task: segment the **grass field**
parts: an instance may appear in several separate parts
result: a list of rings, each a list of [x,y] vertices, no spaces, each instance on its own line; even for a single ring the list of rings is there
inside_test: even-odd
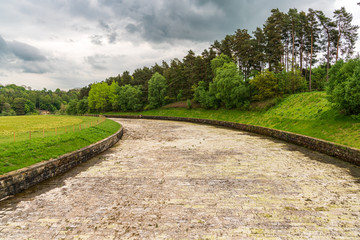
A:
[[[275,106],[266,111],[246,111],[221,109],[217,110],[192,109],[176,108],[159,109],[141,112],[131,113],[107,113],[105,114],[128,115],[132,114],[136,115],[140,114],[144,115],[171,116],[199,118],[219,120],[243,123],[267,127],[297,133],[322,139],[356,148],[360,148],[360,121],[347,116],[343,116],[339,111],[333,108],[327,100],[325,92],[314,92],[310,93],[303,93],[291,95]]]
[[[29,140],[30,136],[32,138],[52,136],[59,135],[66,133],[70,131],[80,131],[80,128],[84,129],[97,124],[104,119],[100,118],[77,116],[66,116],[44,115],[41,116],[38,115],[34,116],[18,116],[0,117],[0,143],[5,143],[17,141]]]
[[[72,151],[77,150],[107,137],[119,130],[120,125],[114,121],[91,117],[65,116],[25,116],[21,117],[0,117],[0,136],[2,136],[0,143],[0,174],[2,174],[28,166],[38,162],[51,159]],[[19,134],[14,143],[13,134],[14,131]],[[30,141],[28,131],[34,131]],[[23,133],[25,139],[20,139]],[[43,132],[46,132],[45,136],[43,138]]]

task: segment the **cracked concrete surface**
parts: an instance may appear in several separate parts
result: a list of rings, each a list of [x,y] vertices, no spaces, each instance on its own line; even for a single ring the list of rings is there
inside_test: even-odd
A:
[[[112,148],[101,155],[75,168],[63,175],[38,185],[0,203],[0,239],[360,239],[360,168],[348,163],[296,146],[272,139],[244,132],[210,126],[179,122],[145,120],[115,119],[125,126],[124,138]]]

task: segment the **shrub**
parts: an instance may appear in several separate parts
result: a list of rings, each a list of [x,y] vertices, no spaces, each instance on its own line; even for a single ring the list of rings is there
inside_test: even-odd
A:
[[[331,69],[329,73],[330,77],[327,89],[327,92],[329,96],[329,100],[337,105],[342,109],[348,114],[360,114],[360,59],[354,59],[350,60],[346,63],[341,60],[336,63]]]
[[[192,103],[190,99],[187,99],[187,109],[191,109],[192,107]]]
[[[307,84],[305,78],[301,76],[300,70],[296,70],[288,72],[287,73],[284,69],[283,71],[275,75],[278,81],[279,92],[282,94],[288,94],[300,92],[305,91],[307,88]]]
[[[254,78],[254,79],[250,80],[250,84],[255,87],[255,94],[252,99],[259,101],[259,100],[263,100],[277,96],[280,94],[279,89],[279,87],[277,83],[278,81],[274,73],[268,70],[264,71],[266,72],[261,72],[257,74]]]
[[[217,109],[219,105],[219,101],[216,99],[215,94],[211,93],[210,92],[207,88],[207,84],[203,81],[200,81],[198,86],[195,90],[194,95],[195,99],[201,106],[202,107],[206,109]]]

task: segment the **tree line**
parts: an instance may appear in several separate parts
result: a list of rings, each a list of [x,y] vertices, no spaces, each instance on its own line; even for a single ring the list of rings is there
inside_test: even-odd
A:
[[[39,114],[39,110],[47,111],[53,113],[66,113],[66,107],[71,100],[78,99],[78,94],[79,90],[75,90],[64,91],[57,89],[54,91],[48,90],[44,88],[43,90],[32,90],[31,88],[23,86],[18,86],[14,84],[4,86],[0,85],[0,116],[24,115],[27,114]]]
[[[85,112],[126,111],[135,111],[160,107],[165,104],[178,101],[195,100],[204,108],[246,108],[250,102],[272,98],[303,91],[323,90],[327,87],[331,89],[331,85],[337,72],[330,70],[340,62],[344,63],[353,58],[355,45],[358,35],[358,26],[352,24],[352,15],[343,8],[334,11],[332,17],[328,17],[321,11],[310,9],[306,12],[298,10],[294,8],[285,13],[277,9],[273,9],[263,25],[250,34],[247,29],[237,29],[234,34],[226,35],[224,39],[215,41],[198,56],[191,49],[183,59],[174,58],[169,62],[162,61],[160,65],[156,63],[152,66],[139,68],[132,73],[125,71],[121,74],[110,77],[99,83],[94,83],[82,88],[76,92],[77,97],[65,99],[63,109],[57,104],[52,104],[57,112],[73,114],[81,114]]]
[[[233,35],[226,35],[222,41],[216,41],[198,56],[191,49],[182,60],[175,58],[168,63],[163,61],[161,65],[156,64],[150,68],[146,67],[136,69],[132,75],[127,71],[114,77],[110,77],[103,82],[90,85],[82,89],[84,96],[89,96],[89,106],[92,111],[127,111],[154,108],[150,101],[150,80],[155,73],[159,74],[164,77],[165,90],[163,104],[190,99],[194,99],[206,108],[217,108],[223,106],[227,108],[242,107],[246,106],[251,102],[303,91],[324,90],[328,83],[331,66],[340,60],[348,60],[353,57],[355,45],[358,35],[357,31],[359,27],[352,24],[352,15],[343,8],[334,11],[331,19],[321,11],[310,9],[306,12],[298,10],[294,8],[285,13],[274,8],[261,29],[259,26],[251,35],[246,29],[237,29]],[[101,99],[102,104],[97,105],[97,90],[100,84],[104,89],[109,87],[110,94]],[[132,99],[136,98],[135,105],[126,105],[126,96]],[[123,102],[122,106],[114,102],[114,94]]]

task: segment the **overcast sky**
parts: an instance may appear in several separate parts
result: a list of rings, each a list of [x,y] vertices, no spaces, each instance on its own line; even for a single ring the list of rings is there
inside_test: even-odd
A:
[[[237,28],[248,29],[250,33],[258,26],[262,27],[272,8],[278,8],[286,13],[290,7],[305,11],[309,8],[323,11],[330,18],[334,10],[344,6],[354,17],[353,24],[360,25],[360,8],[357,4],[360,0],[205,0],[15,0],[0,0],[0,85],[13,84],[30,86],[34,89],[70,89],[84,86],[96,81],[100,81],[128,70],[132,73],[137,68],[152,66],[156,62],[160,64],[162,60],[168,61],[174,58],[182,59],[191,48],[198,55],[215,40],[222,40],[226,34],[233,34]],[[360,51],[358,42],[356,51]]]

